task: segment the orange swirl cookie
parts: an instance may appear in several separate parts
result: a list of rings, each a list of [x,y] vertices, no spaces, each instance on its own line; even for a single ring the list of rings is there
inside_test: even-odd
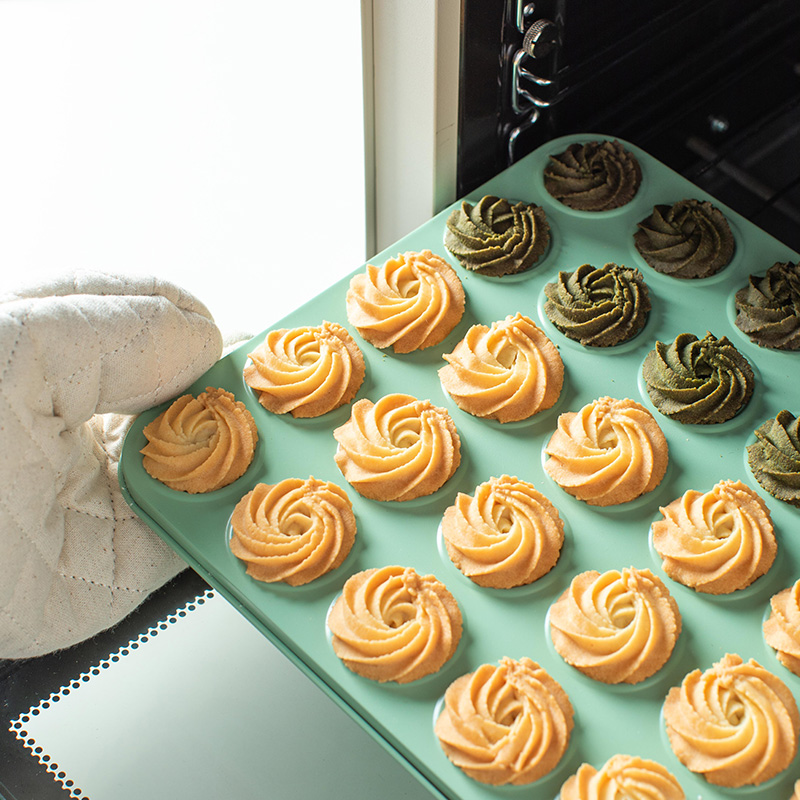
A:
[[[800,676],[800,579],[791,586],[781,591],[772,597],[770,601],[770,614],[763,626],[764,639],[770,647],[776,650],[776,655],[780,662],[795,674]]]
[[[562,787],[559,796],[559,800],[625,800],[630,797],[639,800],[685,800],[686,795],[675,777],[662,765],[654,761],[635,756],[616,755],[611,758],[598,770],[586,763],[582,764],[575,775],[571,776]]]
[[[296,418],[317,417],[351,401],[362,384],[365,374],[364,359],[355,341],[345,328],[335,323],[324,321],[320,326],[273,330],[267,333],[263,342],[251,353],[243,371],[245,382],[258,393],[259,402],[268,410],[277,414],[291,413]]]
[[[550,634],[555,648],[565,661],[592,679],[608,684],[637,683],[652,675],[664,665],[670,656],[681,630],[681,617],[677,604],[661,580],[648,569],[627,569],[604,572],[588,571],[575,576],[569,587],[549,609]]]
[[[149,443],[141,450],[145,470],[153,477],[173,489],[190,493],[203,493],[212,491],[230,484],[245,472],[253,459],[258,433],[254,420],[246,407],[229,392],[219,388],[209,387],[195,398],[189,394],[179,397],[162,413],[142,430]]]
[[[559,397],[563,385],[564,369],[558,350],[530,318],[517,313],[491,325],[473,325],[451,353],[442,357],[449,363],[438,372],[443,386],[462,410],[478,417],[487,417],[503,422],[522,420],[551,407]]]
[[[447,688],[443,709],[435,724],[435,732],[447,757],[474,780],[491,785],[522,785],[538,780],[555,768],[568,746],[573,725],[573,708],[567,695],[562,688],[544,669],[527,657],[515,660],[504,656],[498,665],[484,664],[475,671],[457,679]]]
[[[333,432],[339,446],[335,455],[336,463],[349,483],[363,496],[371,499],[404,501],[431,494],[442,486],[454,473],[460,462],[460,437],[446,409],[435,406],[428,400],[419,400],[409,395],[396,393],[385,396],[374,403],[365,398],[353,404],[350,420]]]
[[[455,565],[478,585],[496,588],[509,588],[533,582],[551,570],[558,560],[564,538],[564,526],[556,507],[531,484],[514,477],[504,475],[480,484],[472,497],[459,492],[454,504],[445,511],[442,522],[442,533],[449,556]]]
[[[388,260],[382,268],[367,264],[365,272],[353,276],[346,297],[347,316],[350,322],[366,340],[381,350],[392,345],[395,353],[405,353],[439,344],[461,320],[465,305],[465,294],[460,280],[454,269],[443,259],[428,250],[419,253],[409,252]]]
[[[669,577],[700,592],[723,594],[744,588],[769,570],[775,559],[777,547],[769,511],[759,495],[743,483],[725,480],[718,483],[707,493],[690,490],[661,510],[663,518],[652,525],[653,545],[663,561],[663,568]]]
[[[666,471],[668,460],[668,446],[663,433],[652,415],[642,405],[632,400],[603,397],[586,405],[577,412],[569,412],[559,416],[557,429],[546,447],[548,458],[544,466],[551,478],[568,493],[590,505],[607,506],[628,502],[654,489],[661,481]]]
[[[335,653],[350,670],[366,678],[380,682],[408,683],[439,670],[453,655],[462,634],[462,616],[455,599],[446,587],[432,575],[421,576],[412,569],[399,566],[386,566],[356,573],[347,580],[328,617],[328,626],[332,634],[332,643]]]
[[[260,483],[237,503],[231,518],[232,535],[230,546],[235,556],[247,564],[247,574],[258,580],[270,583],[281,582],[296,586],[308,583],[336,568],[344,561],[354,542],[356,531],[356,522],[351,503],[345,492],[335,484],[310,477],[306,480],[287,479],[273,485]]]
[[[663,713],[671,746],[678,758],[690,771],[702,774],[710,784],[734,788],[750,785],[760,785],[786,768],[794,758],[797,751],[800,716],[793,694],[784,683],[754,660],[744,662],[739,655],[728,654],[703,673],[698,669],[686,675],[680,686],[670,690],[663,707]]]

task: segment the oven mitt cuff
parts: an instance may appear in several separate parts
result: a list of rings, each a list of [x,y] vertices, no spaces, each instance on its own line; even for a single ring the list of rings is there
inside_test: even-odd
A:
[[[179,288],[159,279],[83,272],[0,297],[0,658],[27,658],[67,647],[117,623],[156,589],[184,568],[185,564],[135,516],[122,497],[116,474],[123,438],[135,414],[178,395],[219,359],[223,340],[206,306]]]

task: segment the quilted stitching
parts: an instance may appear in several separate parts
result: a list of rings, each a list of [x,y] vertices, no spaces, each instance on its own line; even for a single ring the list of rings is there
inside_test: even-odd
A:
[[[129,509],[118,488],[117,467],[122,434],[133,417],[98,412],[143,410],[181,392],[215,362],[221,351],[221,336],[204,305],[179,288],[154,278],[131,278],[82,272],[0,298],[0,340],[7,355],[0,367],[0,517],[4,517],[0,546],[0,659],[30,656],[66,647],[112,625],[183,567],[182,563]]]

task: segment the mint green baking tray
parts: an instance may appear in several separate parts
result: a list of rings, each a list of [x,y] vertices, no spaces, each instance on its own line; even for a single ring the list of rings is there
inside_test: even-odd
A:
[[[800,680],[783,667],[761,637],[761,626],[771,595],[800,578],[800,511],[765,494],[747,469],[745,450],[757,425],[784,408],[800,414],[800,353],[774,352],[757,347],[733,325],[733,296],[752,274],[762,274],[776,261],[799,261],[800,256],[632,144],[623,142],[642,162],[643,184],[633,201],[622,209],[594,214],[571,211],[544,191],[542,173],[548,154],[562,152],[568,144],[608,138],[592,133],[553,139],[469,195],[473,203],[486,193],[539,204],[546,210],[553,241],[539,264],[519,277],[489,278],[465,271],[443,246],[444,224],[454,204],[369,261],[378,264],[401,252],[428,249],[445,257],[456,269],[467,293],[466,315],[441,346],[403,356],[381,351],[364,342],[348,322],[344,303],[350,275],[270,327],[290,327],[336,321],[353,333],[365,357],[368,373],[357,398],[404,391],[449,409],[462,439],[462,464],[448,483],[432,496],[404,503],[370,501],[355,493],[335,466],[333,430],[349,417],[349,405],[312,421],[272,415],[261,407],[241,376],[246,357],[266,331],[222,359],[188,390],[196,393],[211,385],[230,389],[253,413],[260,435],[254,461],[239,481],[210,494],[192,496],[170,490],[144,473],[139,452],[145,441],[141,429],[166,407],[156,407],[137,418],[125,441],[118,474],[131,507],[200,574],[440,798],[468,800],[515,797],[553,800],[564,780],[584,761],[599,767],[616,752],[652,758],[670,768],[691,800],[725,800],[732,797],[788,798],[800,768],[798,759],[778,777],[757,788],[730,790],[713,787],[681,766],[669,746],[659,713],[668,690],[694,668],[706,669],[728,652],[755,659],[777,674],[800,698]],[[445,689],[455,677],[503,657],[532,657],[566,689],[576,712],[570,749],[552,774],[526,787],[491,788],[471,780],[446,759],[433,733],[433,721]],[[389,564],[409,566],[442,579],[458,600],[464,619],[464,636],[454,657],[440,672],[411,685],[378,684],[353,674],[333,655],[325,619],[345,580],[356,571]],[[605,686],[581,675],[556,655],[546,630],[547,609],[578,572],[646,566],[662,577],[680,606],[684,628],[671,659],[654,677],[634,686]],[[305,587],[266,585],[251,579],[228,548],[228,520],[235,503],[257,483],[311,475],[338,483],[351,497],[358,524],[357,544],[337,571]],[[722,479],[743,480],[763,496],[772,513],[779,549],[773,568],[749,588],[727,596],[705,596],[669,580],[649,543],[649,528],[660,508],[690,488],[705,491]],[[459,491],[471,494],[477,484],[505,472],[530,481],[554,502],[566,524],[565,544],[557,567],[531,586],[504,591],[481,589],[462,575],[448,560],[437,530],[443,513]],[[595,509],[569,496],[550,480],[543,468],[543,448],[555,428],[558,415],[604,395],[637,400],[653,411],[671,447],[666,477],[656,491],[623,506]],[[443,390],[436,371],[471,324],[494,322],[518,311],[535,319],[558,347],[565,365],[565,387],[555,407],[525,422],[504,424],[477,419],[461,411]],[[702,335],[728,336],[753,365],[758,380],[753,399],[737,418],[718,426],[689,426],[667,420],[654,409],[640,381],[641,363],[656,340],[670,341],[682,331]],[[561,335],[543,315],[543,287],[560,272],[607,261],[640,268],[649,288],[653,308],[645,329],[631,342],[609,349],[587,349]],[[688,197],[710,200],[727,215],[737,243],[731,264],[712,278],[684,282],[656,273],[636,253],[631,236],[656,203],[669,204]],[[258,692],[281,692],[266,673]],[[315,721],[298,718],[296,736]],[[236,680],[236,664],[230,664],[230,680]]]

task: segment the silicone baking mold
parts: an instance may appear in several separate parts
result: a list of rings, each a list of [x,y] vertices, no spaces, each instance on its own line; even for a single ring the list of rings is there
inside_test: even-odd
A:
[[[376,349],[361,338],[347,320],[345,300],[350,275],[270,327],[274,328],[337,322],[352,332],[366,359],[366,378],[356,399],[403,391],[448,409],[461,436],[462,462],[453,477],[433,495],[403,503],[366,500],[350,487],[335,465],[333,430],[348,419],[350,404],[314,420],[272,415],[261,407],[241,376],[248,352],[263,340],[263,332],[222,359],[189,389],[193,392],[217,385],[234,393],[253,413],[260,435],[253,464],[238,481],[211,494],[191,496],[170,490],[148,476],[141,465],[142,430],[165,406],[141,414],[127,436],[120,463],[120,482],[133,509],[245,616],[440,798],[467,800],[507,797],[556,798],[563,782],[585,761],[598,768],[616,753],[649,757],[670,769],[691,799],[720,800],[741,796],[788,797],[800,771],[798,758],[780,775],[761,787],[733,790],[714,787],[682,766],[671,750],[660,714],[664,697],[691,669],[706,669],[729,652],[759,661],[800,696],[800,679],[783,667],[762,638],[761,627],[771,596],[800,576],[800,510],[764,493],[748,469],[745,449],[756,427],[783,408],[800,414],[800,354],[760,349],[735,327],[733,297],[751,274],[763,274],[775,261],[800,261],[797,254],[635,146],[624,142],[642,163],[642,185],[631,203],[609,212],[575,212],[547,195],[541,175],[549,154],[561,152],[568,144],[606,138],[598,134],[579,134],[550,141],[469,195],[470,203],[488,194],[542,205],[552,229],[550,246],[533,268],[519,275],[492,278],[469,272],[447,253],[443,243],[445,220],[460,200],[369,261],[378,264],[405,251],[433,250],[456,268],[467,296],[463,320],[439,346],[402,355]],[[446,759],[432,727],[447,685],[460,675],[505,657],[534,659],[563,686],[575,709],[575,727],[567,753],[551,774],[528,786],[492,788],[472,780]],[[380,684],[351,673],[332,652],[325,618],[347,577],[360,570],[397,563],[440,578],[455,596],[463,613],[464,635],[452,659],[436,674],[406,685]],[[671,658],[655,675],[635,685],[604,685],[567,665],[554,650],[547,630],[548,609],[577,573],[591,569],[602,571],[632,567],[652,569],[665,582],[679,606],[684,626]],[[351,497],[358,527],[355,546],[341,567],[307,586],[266,585],[250,578],[228,547],[230,515],[236,502],[257,483],[311,476],[339,484]],[[742,480],[761,494],[772,514],[779,554],[770,571],[746,589],[723,596],[702,595],[666,577],[648,532],[662,507],[689,489],[706,491],[722,479]],[[557,565],[529,586],[505,590],[481,588],[459,572],[449,559],[438,528],[443,514],[458,492],[471,494],[478,484],[506,473],[530,482],[556,506],[565,524],[565,542]],[[546,475],[544,449],[562,412],[575,411],[600,396],[635,399],[653,413],[669,444],[670,459],[664,480],[651,492],[622,506],[595,507],[569,496]],[[555,406],[524,421],[503,424],[470,416],[459,408],[440,386],[438,370],[459,339],[474,323],[488,324],[519,312],[534,319],[558,348],[565,366],[564,387]],[[641,378],[642,362],[657,340],[669,342],[684,331],[702,337],[708,332],[729,338],[753,366],[757,383],[752,399],[738,416],[720,425],[686,425],[667,419],[653,407]],[[641,270],[653,305],[644,329],[633,339],[614,348],[586,348],[562,335],[543,314],[545,284],[585,263],[601,266],[609,261]],[[639,257],[632,242],[636,226],[656,205],[692,197],[713,202],[727,217],[737,242],[731,264],[708,279],[682,280],[656,273]],[[259,691],[272,691],[267,679]]]

